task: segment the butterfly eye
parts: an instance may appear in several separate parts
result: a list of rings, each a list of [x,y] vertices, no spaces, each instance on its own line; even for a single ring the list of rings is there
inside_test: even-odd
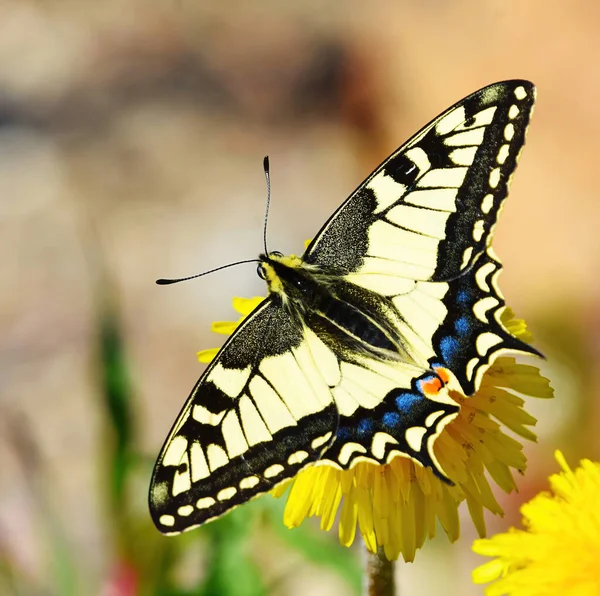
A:
[[[259,264],[257,267],[257,274],[262,280],[266,280],[266,276],[262,264]]]

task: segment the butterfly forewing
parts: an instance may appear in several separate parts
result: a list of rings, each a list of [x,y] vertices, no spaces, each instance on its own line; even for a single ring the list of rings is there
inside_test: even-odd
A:
[[[489,86],[465,98],[432,121],[377,168],[332,216],[308,247],[304,257],[308,263],[337,269],[355,283],[378,290],[386,285],[389,276],[415,280],[446,281],[458,276],[471,265],[487,246],[502,203],[508,193],[508,184],[522,146],[535,97],[534,85],[526,81],[508,81]]]
[[[338,415],[328,386],[312,354],[320,347],[317,337],[305,337],[304,333],[284,311],[276,298],[263,302],[246,320],[226,344],[198,382],[163,447],[155,467],[150,490],[150,509],[156,525],[164,533],[177,533],[199,525],[272,488],[318,458],[334,439],[338,423]]]

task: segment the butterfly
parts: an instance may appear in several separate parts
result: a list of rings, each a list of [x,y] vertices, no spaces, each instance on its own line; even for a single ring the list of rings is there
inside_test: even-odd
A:
[[[269,252],[259,256],[259,274],[267,281],[268,296],[233,333],[198,381],[161,449],[151,480],[149,504],[154,524],[164,534],[175,534],[196,527],[269,490],[311,465],[329,465],[348,470],[362,461],[384,464],[399,456],[408,457],[451,484],[435,456],[434,443],[444,428],[456,417],[460,407],[448,394],[454,388],[466,396],[476,393],[484,373],[498,356],[510,353],[540,354],[511,335],[499,319],[506,305],[496,282],[502,266],[490,247],[493,231],[524,141],[535,98],[535,87],[524,79],[494,83],[466,97],[439,115],[382,163],[331,216],[300,256]]]

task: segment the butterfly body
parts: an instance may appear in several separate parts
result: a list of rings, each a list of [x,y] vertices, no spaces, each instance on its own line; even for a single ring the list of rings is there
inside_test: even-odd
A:
[[[412,361],[402,337],[398,330],[398,323],[388,320],[397,314],[380,294],[344,282],[342,272],[309,264],[296,255],[284,256],[277,254],[260,255],[262,275],[267,282],[269,291],[300,329],[304,324],[318,335],[337,355],[366,352],[373,357],[383,359]]]
[[[497,284],[501,265],[491,248],[492,233],[521,149],[535,96],[534,86],[526,81],[506,81],[483,88],[443,112],[380,165],[349,197],[319,231],[302,256],[267,253],[259,257],[259,273],[266,281],[270,295],[237,328],[198,381],[161,450],[152,478],[149,501],[153,520],[162,533],[177,533],[200,525],[263,493],[311,465],[329,465],[348,470],[361,461],[384,464],[401,455],[431,469],[442,481],[451,482],[435,457],[435,441],[460,410],[449,389],[471,396],[477,389],[483,375],[498,356],[508,353],[538,353],[505,330],[500,317],[506,306]]]

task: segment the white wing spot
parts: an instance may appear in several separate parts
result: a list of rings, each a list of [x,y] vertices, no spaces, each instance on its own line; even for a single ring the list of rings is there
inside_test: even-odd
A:
[[[489,184],[491,188],[495,188],[498,186],[500,179],[500,168],[495,168],[490,172],[489,179]]]
[[[464,269],[469,265],[473,251],[473,247],[469,246],[464,250],[462,263],[461,265],[461,269]]]
[[[486,355],[491,348],[498,344],[502,342],[502,339],[497,335],[491,332],[486,332],[478,336],[476,343],[477,352],[482,356]]]
[[[510,149],[510,145],[508,144],[503,144],[500,148],[496,160],[498,164],[504,164],[509,155]]]
[[[280,464],[274,464],[265,469],[265,470],[263,474],[265,478],[272,478],[279,475],[280,474],[284,471],[284,467]]]
[[[244,394],[239,401],[239,409],[245,435],[250,446],[256,445],[262,442],[266,442],[272,439],[272,436],[269,432],[263,420],[248,395]]]
[[[413,450],[417,452],[421,450],[423,438],[426,432],[425,428],[420,426],[416,426],[408,428],[405,432],[405,437],[408,444]]]
[[[206,408],[203,405],[195,404],[192,410],[192,417],[198,422],[204,424],[215,426],[219,425],[227,412],[227,409],[217,414],[211,412]]]
[[[249,390],[258,409],[269,430],[273,434],[286,427],[295,426],[296,422],[290,411],[274,387],[281,393],[286,391],[294,398],[296,386],[285,383],[286,375],[289,371],[289,367],[282,366],[286,361],[286,359],[294,361],[293,354],[264,358],[259,366],[259,370],[268,379],[269,383],[259,376],[255,376],[250,382]],[[279,366],[276,364],[279,359]]]
[[[509,119],[513,119],[517,117],[520,111],[517,105],[513,104],[509,109],[508,114]]]
[[[484,196],[483,201],[482,199],[481,209],[484,214],[488,214],[491,210],[493,206],[494,202],[494,197],[492,194],[488,194]]]
[[[191,477],[193,482],[196,482],[204,478],[207,478],[210,474],[208,466],[204,453],[200,444],[198,441],[194,441],[190,449],[191,469]]]
[[[164,466],[179,466],[182,461],[188,445],[188,441],[183,436],[179,435],[174,438],[169,444],[162,462]]]
[[[350,416],[359,408],[359,403],[343,387],[339,386],[332,389],[332,394],[339,414],[346,416]]]
[[[436,238],[444,238],[446,225],[450,213],[443,211],[435,211],[404,205],[397,205],[388,212],[387,217],[388,221],[394,223],[414,232]],[[430,257],[426,254],[424,254],[419,257],[423,259]],[[409,258],[405,256],[404,262],[410,262]],[[416,265],[422,265],[422,262],[417,262]],[[435,266],[435,262],[427,264]],[[386,254],[382,257],[386,260]]]
[[[315,363],[318,363],[320,372],[327,385],[331,387],[335,386],[340,382],[341,374],[338,361],[335,355],[312,330],[305,326],[305,336],[309,350]]]
[[[435,125],[436,131],[439,135],[446,135],[466,120],[466,116],[464,108],[462,106],[453,110],[440,119]]]
[[[508,123],[505,127],[504,132],[504,137],[507,141],[511,141],[514,135],[515,129],[513,124],[512,123]]]
[[[495,112],[497,110],[497,106],[491,106],[475,114],[471,121],[468,125],[466,120],[457,127],[456,128],[457,131],[463,130],[467,130],[486,126],[492,123]]]
[[[458,166],[468,166],[472,165],[474,158],[478,148],[474,146],[475,147],[467,147],[459,148],[454,150],[450,153],[450,157],[454,164]]]
[[[307,340],[291,350],[297,363],[298,370],[302,375],[309,386],[308,391],[302,391],[301,396],[296,395],[296,399],[290,400],[285,393],[283,397],[291,412],[295,417],[297,411],[303,413],[298,416],[298,420],[302,418],[306,415],[322,411],[326,407],[332,403],[332,397],[329,385],[324,378],[325,376],[321,370],[321,366],[326,364],[315,360]],[[295,403],[301,400],[304,404],[303,408],[297,410]],[[306,326],[304,326],[305,336],[306,339]],[[291,378],[289,382],[294,382]]]
[[[490,292],[490,288],[486,280],[487,276],[491,273],[497,268],[495,263],[488,262],[479,268],[475,274],[475,279],[478,286],[480,288],[486,292]]]
[[[259,484],[260,480],[257,476],[250,476],[243,479],[239,482],[239,487],[243,490],[250,489],[254,487]]]
[[[419,147],[414,147],[406,152],[405,155],[416,165],[419,170],[419,175],[421,175],[432,167],[427,154],[424,150]]]
[[[186,492],[191,489],[191,482],[190,473],[186,467],[186,471],[182,472],[177,470],[174,475],[172,486],[172,492],[173,496]],[[183,462],[188,464],[187,454]]]
[[[426,417],[425,424],[427,428],[428,428],[432,427],[441,416],[443,416],[444,412],[442,411],[436,411],[438,412],[433,412]]]
[[[493,308],[499,305],[498,299],[493,296],[488,296],[476,302],[473,307],[473,312],[477,319],[485,323],[489,323],[487,312]]]
[[[349,442],[344,444],[339,454],[338,458],[339,462],[343,465],[347,465],[351,458],[354,453],[366,453],[367,451],[365,447],[357,443]]]
[[[417,187],[427,187],[458,188],[462,185],[468,170],[466,167],[451,167],[447,168],[441,168],[429,170],[417,183]]]
[[[456,212],[456,203],[457,189],[428,189],[424,190],[416,190],[408,194],[405,199],[407,203],[435,210],[452,212]]]
[[[223,367],[221,363],[217,363],[211,371],[207,379],[227,395],[232,398],[237,398],[246,384],[251,374],[251,365],[243,369],[231,369]]]
[[[216,503],[215,499],[211,497],[203,497],[205,498],[201,498],[197,501],[196,506],[199,509],[204,509],[208,508],[212,506]]]
[[[311,449],[316,450],[327,443],[331,437],[333,432],[329,432],[324,435],[320,437],[315,438],[311,443]]]
[[[475,242],[479,242],[482,238],[484,234],[485,230],[484,225],[485,224],[484,220],[480,219],[475,222],[475,223],[473,227],[473,238]]]
[[[398,444],[398,442],[395,438],[388,434],[383,432],[377,432],[373,437],[371,446],[371,450],[373,454],[377,459],[382,460],[385,454],[387,444]]]
[[[406,186],[397,182],[390,176],[387,176],[382,172],[372,178],[366,187],[374,192],[377,203],[376,213],[383,211],[399,200],[407,190]]]
[[[307,459],[309,455],[306,451],[301,450],[291,454],[288,458],[288,464],[290,465],[294,465],[302,463],[303,461]]]
[[[159,519],[159,521],[163,526],[172,527],[175,523],[175,518],[171,515],[162,515]]]
[[[222,432],[229,457],[232,458],[241,455],[247,451],[249,447],[242,430],[239,418],[237,414],[234,410],[230,410],[223,422],[222,428]]]
[[[473,130],[468,130],[464,132],[457,133],[444,139],[443,143],[447,146],[479,146],[483,141],[485,129],[483,128],[478,128]]]
[[[219,446],[215,444],[210,444],[207,449],[207,454],[209,465],[211,472],[213,472],[217,469],[227,464],[229,460],[225,451]]]
[[[479,358],[473,357],[475,358],[470,359],[466,367],[465,374],[467,379],[470,380],[472,379],[474,372],[475,369],[479,362]]]
[[[217,497],[218,501],[225,501],[231,499],[237,493],[237,489],[234,487],[227,487],[218,492]]]
[[[519,86],[514,90],[514,94],[517,99],[519,100],[523,100],[527,95],[525,88],[523,86]]]
[[[194,506],[187,504],[189,505],[185,505],[178,508],[178,515],[185,517],[189,516],[194,510]]]

